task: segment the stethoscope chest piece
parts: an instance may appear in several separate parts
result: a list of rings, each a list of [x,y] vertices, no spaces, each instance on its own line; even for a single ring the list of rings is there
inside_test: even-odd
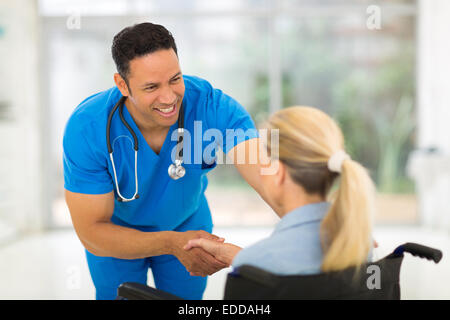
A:
[[[175,164],[171,164],[168,169],[168,173],[171,179],[172,178],[173,180],[177,180],[183,177],[185,177],[184,176],[186,172],[185,168],[180,164],[182,163],[177,160]]]

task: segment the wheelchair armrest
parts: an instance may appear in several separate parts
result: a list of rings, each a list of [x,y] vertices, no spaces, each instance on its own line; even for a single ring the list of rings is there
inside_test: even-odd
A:
[[[123,298],[129,300],[181,300],[182,298],[171,294],[161,290],[156,289],[140,283],[130,282],[125,282],[119,286],[118,291],[118,297]]]
[[[429,260],[433,260],[436,264],[437,263],[441,260],[442,256],[442,251],[429,247],[414,243],[406,243],[404,244],[399,246],[394,250],[393,254],[398,256],[402,256],[403,252],[407,252],[413,255],[414,256],[418,256],[422,258],[425,258]]]
[[[278,279],[274,274],[267,271],[254,266],[248,265],[242,265],[235,270],[235,274],[237,274],[243,277],[253,281],[261,285],[274,288],[278,283]]]

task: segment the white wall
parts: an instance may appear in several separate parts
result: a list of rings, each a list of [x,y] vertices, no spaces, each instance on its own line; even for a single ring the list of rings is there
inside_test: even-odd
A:
[[[419,147],[437,146],[446,153],[450,153],[450,127],[449,123],[450,119],[450,45],[449,37],[450,23],[450,1],[446,0],[419,0],[418,47],[418,100],[419,106],[418,110],[419,130],[418,143]]]
[[[419,198],[421,219],[425,225],[450,230],[450,204],[449,200],[450,188],[450,46],[449,38],[450,22],[450,0],[418,0],[418,43],[417,54],[418,58],[417,73],[417,100],[418,146],[420,150],[410,157],[409,169],[410,175],[415,178]],[[437,148],[435,152],[427,152],[422,150],[431,147]]]
[[[18,0],[12,1],[0,0],[0,26],[3,31],[0,37],[0,99],[8,108],[7,119],[0,120],[0,189],[0,225],[12,227],[21,231],[32,231],[39,230],[42,226],[42,191],[42,142],[41,137],[42,113],[39,107],[39,85],[38,26],[37,3],[33,0]]]

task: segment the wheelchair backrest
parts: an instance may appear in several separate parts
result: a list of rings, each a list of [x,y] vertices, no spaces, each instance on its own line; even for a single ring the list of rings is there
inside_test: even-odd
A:
[[[376,262],[362,265],[359,269],[349,268],[342,271],[323,273],[312,275],[277,275],[249,265],[243,265],[228,275],[224,295],[224,300],[263,300],[267,299],[274,300],[305,299],[384,299],[400,299],[399,275],[403,256],[390,255]]]

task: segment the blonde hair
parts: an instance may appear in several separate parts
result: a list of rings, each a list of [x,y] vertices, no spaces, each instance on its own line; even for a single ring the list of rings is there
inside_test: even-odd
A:
[[[320,228],[321,242],[324,254],[321,268],[323,272],[341,270],[354,266],[358,267],[366,261],[372,244],[372,218],[374,186],[365,168],[355,161],[348,159],[343,161],[340,175],[329,170],[327,164],[331,156],[340,150],[344,150],[344,140],[342,132],[338,126],[330,117],[320,110],[310,107],[296,106],[280,110],[271,116],[265,126],[268,130],[279,129],[279,160],[287,166],[287,171],[294,181],[303,187],[308,194],[320,194],[324,197],[328,196],[331,203],[330,209],[322,221]],[[338,177],[339,183],[335,191],[330,195],[331,188]],[[270,155],[271,145],[269,140],[267,146]]]

